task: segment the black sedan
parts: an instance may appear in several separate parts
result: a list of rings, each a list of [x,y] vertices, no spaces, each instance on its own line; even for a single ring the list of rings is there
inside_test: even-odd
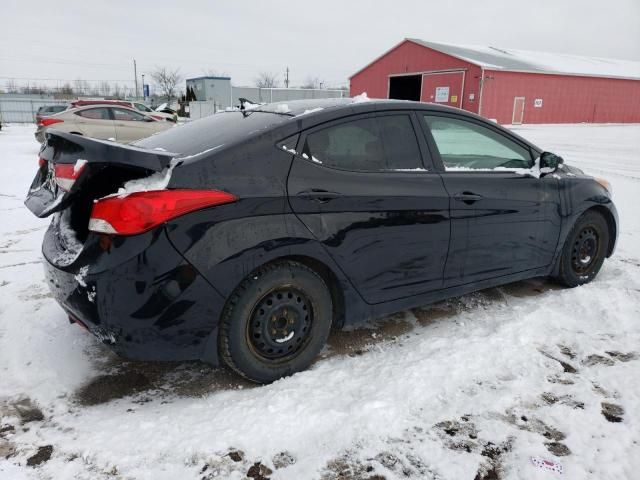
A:
[[[590,282],[613,251],[619,226],[608,182],[588,176],[509,131],[478,116],[455,109],[413,102],[339,99],[268,104],[214,115],[126,146],[55,132],[48,133],[26,204],[37,217],[55,214],[42,244],[47,277],[52,293],[73,322],[83,326],[127,359],[166,360],[200,359],[216,365],[220,360],[251,381],[268,382],[308,367],[323,347],[331,329],[481,289],[532,277],[549,276],[570,287]]]

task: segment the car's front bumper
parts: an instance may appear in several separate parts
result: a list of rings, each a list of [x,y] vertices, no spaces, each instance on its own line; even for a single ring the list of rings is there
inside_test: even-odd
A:
[[[90,234],[79,256],[67,266],[62,266],[60,248],[53,223],[45,235],[43,249],[46,278],[54,297],[73,321],[81,323],[101,341],[125,358],[140,360],[177,360],[204,359],[214,364],[218,356],[215,350],[218,319],[225,300],[172,246],[163,228],[133,237],[114,237]]]

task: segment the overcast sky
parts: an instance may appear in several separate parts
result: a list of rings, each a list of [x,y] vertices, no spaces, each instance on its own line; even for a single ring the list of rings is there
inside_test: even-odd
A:
[[[38,0],[2,0],[0,7],[0,88],[12,77],[22,84],[27,78],[43,84],[45,79],[73,80],[78,78],[133,83],[133,57],[138,61],[138,73],[149,73],[157,66],[179,68],[184,77],[200,76],[210,71],[228,74],[236,85],[251,85],[259,71],[277,72],[282,83],[285,67],[290,67],[291,86],[303,83],[308,76],[319,77],[328,86],[346,85],[351,74],[406,37],[453,43],[473,44],[620,58],[640,61],[640,0],[418,0],[364,1],[356,0],[292,1],[271,0],[267,1],[83,0],[42,1]]]

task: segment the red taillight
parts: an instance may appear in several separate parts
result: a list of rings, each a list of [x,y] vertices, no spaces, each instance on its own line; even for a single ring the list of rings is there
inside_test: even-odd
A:
[[[162,116],[154,115],[151,114],[150,116],[155,119],[158,120],[163,120],[163,117]]]
[[[82,173],[87,164],[86,160],[79,160],[74,164],[54,164],[54,177],[56,182],[61,189],[68,192],[72,187],[76,180]]]
[[[44,118],[43,120],[42,118],[41,125],[44,126],[49,126],[57,123],[61,123],[65,121],[64,120],[55,118]]]
[[[173,218],[201,209],[235,202],[237,197],[227,192],[214,190],[159,190],[161,191],[138,192],[121,197],[116,196],[104,198],[94,203],[89,224],[89,230],[99,233],[126,235],[133,235],[145,232]]]
[[[47,160],[39,156],[38,163],[39,168],[42,168],[46,166],[47,164]]]

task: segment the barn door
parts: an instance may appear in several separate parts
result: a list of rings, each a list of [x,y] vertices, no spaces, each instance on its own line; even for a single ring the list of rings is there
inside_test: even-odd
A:
[[[512,124],[517,125],[522,124],[523,122],[525,103],[525,97],[514,97],[514,103],[512,120]]]
[[[462,108],[463,104],[464,81],[465,75],[465,71],[455,71],[453,72],[442,72],[424,73],[422,77],[422,91],[420,101],[436,103],[453,107]]]

